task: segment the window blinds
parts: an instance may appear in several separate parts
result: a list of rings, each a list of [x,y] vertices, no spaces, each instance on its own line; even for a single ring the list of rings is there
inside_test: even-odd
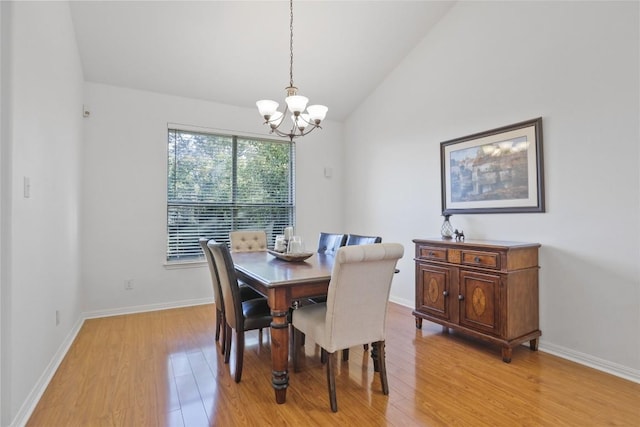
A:
[[[271,248],[277,234],[281,234],[285,226],[294,225],[295,211],[294,181],[295,177],[295,145],[288,141],[274,141],[188,131],[169,128],[168,138],[167,239],[167,261],[173,261],[198,259],[203,257],[198,241],[199,237],[212,238],[221,242],[228,242],[229,231],[244,229],[264,229],[267,233],[268,243]]]

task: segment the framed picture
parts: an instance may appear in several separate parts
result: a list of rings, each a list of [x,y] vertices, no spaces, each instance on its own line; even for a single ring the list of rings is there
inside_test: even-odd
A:
[[[440,143],[441,158],[442,214],[507,213],[545,212],[544,195],[542,134],[542,117]]]

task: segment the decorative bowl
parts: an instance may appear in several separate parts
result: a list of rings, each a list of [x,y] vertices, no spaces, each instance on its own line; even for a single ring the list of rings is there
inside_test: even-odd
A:
[[[306,260],[314,254],[312,252],[296,253],[288,253],[280,252],[268,249],[268,253],[279,259],[290,262],[300,262]]]

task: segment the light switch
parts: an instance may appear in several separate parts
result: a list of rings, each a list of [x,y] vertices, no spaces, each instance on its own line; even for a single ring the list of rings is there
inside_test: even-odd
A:
[[[326,167],[324,169],[324,175],[326,178],[330,178],[332,175],[332,168]]]

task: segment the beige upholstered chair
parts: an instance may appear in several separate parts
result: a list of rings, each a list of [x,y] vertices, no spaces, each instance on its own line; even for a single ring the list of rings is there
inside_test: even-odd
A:
[[[352,234],[347,234],[345,241],[346,246],[381,243],[383,239],[379,236],[368,236]],[[349,349],[345,349],[343,352],[343,360],[349,360]],[[377,363],[373,354],[371,355],[374,359],[374,364],[376,372],[378,371]],[[364,350],[368,350],[368,343],[363,345]]]
[[[220,338],[220,332],[222,331],[221,353],[225,355],[225,349],[226,337],[225,333],[226,327],[226,322],[222,292],[218,277],[218,273],[210,250],[207,245],[208,239],[204,238],[200,238],[199,243],[205,255],[209,269],[214,291],[214,296],[216,311],[216,328],[215,339],[217,342]],[[239,289],[241,301],[246,301],[264,297],[246,284],[240,283]],[[260,338],[262,334],[262,330],[260,330]]]
[[[391,284],[397,261],[403,256],[404,250],[402,245],[393,243],[341,247],[337,252],[328,291],[327,302],[305,306],[293,311],[292,324],[295,329],[293,351],[294,372],[299,370],[299,341],[302,332],[328,353],[327,368],[327,375],[331,408],[334,412],[338,411],[335,389],[335,352],[353,346],[374,343],[381,380],[383,394],[388,394],[384,347],[386,315]]]
[[[206,244],[211,252],[218,275],[224,305],[225,327],[225,354],[224,359],[225,363],[229,363],[232,341],[232,330],[235,331],[236,341],[235,382],[241,382],[245,341],[245,331],[270,327],[272,320],[271,312],[265,297],[242,301],[239,283],[236,276],[234,266],[228,246],[224,243],[217,243],[212,239]]]
[[[341,240],[338,241],[335,237],[333,237],[335,245],[328,250],[326,241],[336,235],[328,235],[324,236],[325,233],[321,233],[318,252],[321,253],[321,248],[325,248],[326,252],[335,255],[335,253],[339,247],[344,246],[362,245],[366,244],[381,243],[383,239],[379,236],[368,236],[352,234],[343,235],[339,235]],[[349,361],[349,349],[347,348],[342,351],[344,361]],[[316,297],[311,299],[311,301],[317,303],[326,301],[326,297]],[[368,350],[368,343],[363,345],[364,350]],[[326,360],[325,355],[323,352],[322,357],[323,364]],[[374,363],[377,371],[377,364]]]
[[[230,241],[230,248],[231,252],[244,252],[267,251],[267,238],[265,230],[239,230],[237,231],[233,231],[229,233]]]

